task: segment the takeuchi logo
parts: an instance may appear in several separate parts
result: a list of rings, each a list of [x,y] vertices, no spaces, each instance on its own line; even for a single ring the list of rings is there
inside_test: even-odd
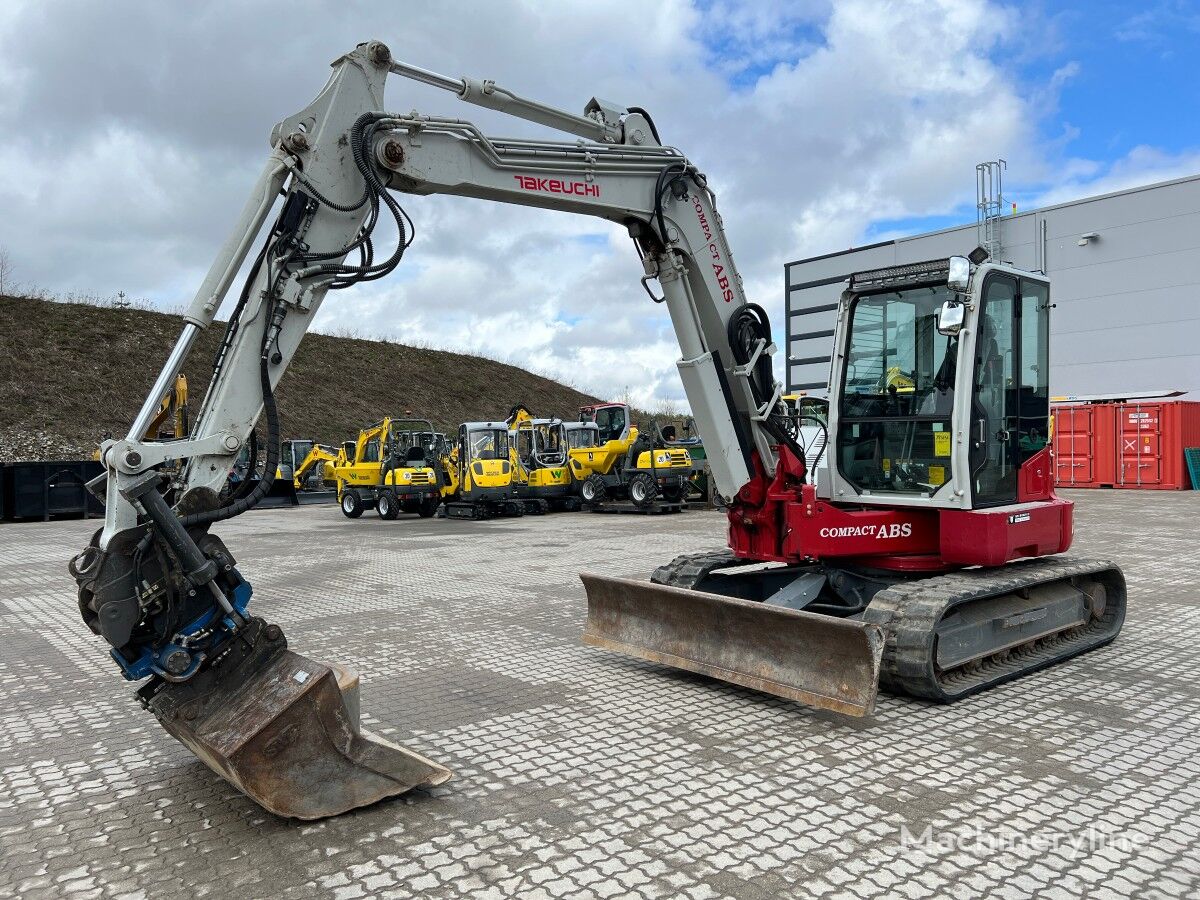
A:
[[[542,178],[531,176],[513,175],[522,190],[556,194],[598,198],[600,194],[600,185],[581,181],[565,181],[553,178]]]

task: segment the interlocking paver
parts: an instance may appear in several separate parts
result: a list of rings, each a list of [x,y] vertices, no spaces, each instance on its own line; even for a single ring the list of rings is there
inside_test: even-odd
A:
[[[453,768],[456,777],[445,785],[322,823],[298,824],[273,819],[208,771],[139,709],[99,641],[79,622],[64,562],[87,541],[95,521],[0,526],[0,897],[190,897],[194,896],[385,897],[839,897],[1196,896],[1200,889],[1200,682],[1200,550],[1195,539],[1197,494],[1078,493],[1076,553],[1119,560],[1132,586],[1124,635],[1111,647],[947,708],[883,696],[873,720],[849,721],[729,685],[584,648],[578,640],[585,612],[579,569],[642,577],[675,554],[723,544],[721,516],[694,512],[668,519],[574,515],[490,522],[344,520],[332,506],[254,512],[219,527],[256,589],[255,610],[282,624],[299,652],[345,663],[361,672],[364,724]]]

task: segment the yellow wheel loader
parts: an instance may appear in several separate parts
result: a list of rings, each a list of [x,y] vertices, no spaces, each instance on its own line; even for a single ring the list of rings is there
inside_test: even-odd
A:
[[[428,420],[388,417],[361,431],[356,441],[346,443],[332,467],[342,513],[349,518],[359,518],[368,506],[374,507],[381,520],[394,520],[402,513],[416,513],[425,518],[434,516],[441,502],[441,485],[438,472],[439,449],[446,438]]]
[[[628,404],[608,403],[581,408],[580,421],[595,425],[597,446],[571,449],[569,455],[571,474],[577,483],[581,500],[592,510],[613,509],[612,501],[627,501],[634,510],[646,512],[679,506],[683,502],[692,472],[692,459],[686,448],[665,446],[662,440],[643,435],[631,422]]]
[[[566,424],[562,420],[554,418],[536,418],[526,407],[518,405],[511,411],[507,421],[510,428],[510,453],[513,466],[515,495],[524,501],[528,512],[577,511],[582,506],[569,468]],[[531,504],[537,507],[533,510],[528,509]]]

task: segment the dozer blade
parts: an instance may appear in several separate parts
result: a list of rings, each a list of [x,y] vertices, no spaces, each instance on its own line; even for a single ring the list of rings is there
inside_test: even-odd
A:
[[[706,675],[784,698],[851,716],[866,716],[872,712],[878,688],[883,636],[878,626],[703,592],[626,579],[581,574],[588,600],[588,617],[583,638],[584,644]]]
[[[334,669],[284,649],[266,657],[252,655],[236,664],[237,678],[219,676],[205,685],[182,684],[161,686],[146,702],[168,732],[195,753],[208,766],[271,813],[308,820],[337,815],[423,785],[438,785],[452,776],[449,770],[411,751],[359,729],[358,677],[343,669]]]

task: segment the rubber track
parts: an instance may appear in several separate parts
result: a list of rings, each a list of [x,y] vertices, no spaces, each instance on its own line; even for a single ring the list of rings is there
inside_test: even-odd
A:
[[[651,583],[667,585],[688,589],[695,589],[696,585],[713,571],[719,568],[753,564],[754,560],[739,560],[730,549],[679,555],[669,563],[655,569],[651,577]]]
[[[1119,632],[1125,616],[1126,596],[1124,577],[1119,568],[1110,562],[1066,557],[1012,563],[999,569],[973,570],[901,583],[878,593],[864,614],[864,621],[880,625],[886,633],[880,684],[888,693],[909,695],[948,703],[1111,642]],[[936,627],[949,610],[961,604],[1051,582],[1098,574],[1107,589],[1106,611],[1101,618],[943,673],[935,671]]]

